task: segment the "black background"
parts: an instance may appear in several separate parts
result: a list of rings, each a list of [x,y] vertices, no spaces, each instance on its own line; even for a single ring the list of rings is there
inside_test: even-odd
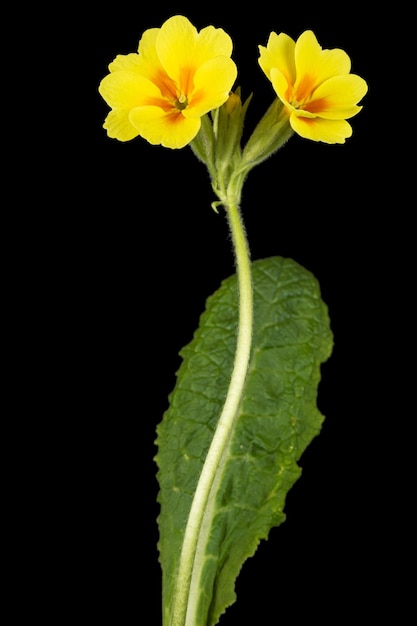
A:
[[[59,296],[54,308],[61,322],[57,352],[63,352],[69,371],[57,377],[62,417],[56,450],[57,463],[69,459],[59,492],[49,494],[57,506],[54,518],[58,529],[56,568],[74,572],[55,594],[62,599],[59,616],[80,615],[87,621],[160,626],[160,572],[157,552],[155,430],[164,413],[180,362],[178,352],[191,338],[208,296],[235,270],[225,218],[209,208],[213,197],[206,171],[187,148],[177,151],[151,146],[139,138],[125,144],[109,139],[101,126],[109,109],[96,90],[114,56],[136,51],[141,33],[178,13],[186,15],[198,29],[210,24],[222,28],[232,36],[243,97],[254,94],[247,118],[248,133],[273,99],[272,87],[258,66],[258,44],[265,45],[272,29],[296,37],[310,27],[324,48],[344,48],[352,59],[352,70],[367,80],[369,88],[361,113],[351,120],[354,135],[343,145],[326,145],[293,137],[283,150],[249,174],[244,190],[242,208],[253,259],[276,255],[291,257],[316,274],[330,312],[335,341],[333,356],[323,367],[317,405],[326,417],[323,429],[299,461],[304,472],[287,497],[286,522],[261,543],[254,557],[246,562],[237,581],[237,601],[222,618],[220,624],[340,623],[398,611],[398,599],[389,595],[399,547],[391,534],[395,487],[387,443],[394,429],[391,409],[392,365],[399,334],[390,330],[394,304],[392,293],[398,293],[398,267],[408,250],[400,245],[401,205],[385,208],[393,191],[386,162],[385,121],[381,122],[381,101],[386,98],[376,51],[383,49],[383,33],[374,16],[355,5],[347,11],[333,3],[299,4],[279,3],[233,7],[225,3],[170,3],[169,8],[129,2],[80,18],[69,38],[83,59],[72,78],[77,87],[66,116],[80,124],[68,141],[76,143],[59,196],[71,202],[55,219],[53,247],[66,258],[59,269]]]

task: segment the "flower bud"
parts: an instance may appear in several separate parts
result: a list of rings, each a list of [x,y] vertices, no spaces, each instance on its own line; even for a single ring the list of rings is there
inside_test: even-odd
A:
[[[232,115],[232,114],[239,105],[241,106],[241,99],[239,94],[234,92],[231,92],[228,99],[225,104],[225,108],[228,115]]]

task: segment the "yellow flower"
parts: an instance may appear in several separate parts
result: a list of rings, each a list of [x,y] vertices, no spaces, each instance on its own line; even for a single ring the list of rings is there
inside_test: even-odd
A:
[[[110,137],[124,142],[140,135],[152,144],[159,144],[171,148],[182,148],[194,139],[200,128],[200,118],[208,112],[221,106],[227,99],[237,75],[236,65],[230,58],[232,51],[232,40],[223,30],[208,26],[199,32],[184,16],[173,16],[164,23],[161,28],[153,28],[145,31],[139,43],[138,54],[119,55],[109,66],[110,73],[100,83],[99,92],[112,109],[105,120],[104,127]]]
[[[350,57],[341,49],[322,50],[313,32],[308,30],[303,33],[296,42],[283,32],[279,35],[272,31],[266,48],[259,45],[260,52],[259,65],[270,80],[276,93],[285,106],[289,116],[291,126],[296,133],[305,138],[328,143],[344,143],[346,138],[352,136],[352,128],[346,120],[357,114],[363,108],[357,104],[367,92],[367,83],[360,77],[350,73],[351,66]]]

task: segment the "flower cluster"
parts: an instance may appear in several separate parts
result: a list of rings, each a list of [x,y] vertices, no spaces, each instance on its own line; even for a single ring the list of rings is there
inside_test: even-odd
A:
[[[119,56],[109,65],[110,72],[100,83],[99,92],[111,108],[104,125],[110,137],[126,142],[140,135],[149,142],[171,148],[181,148],[193,141],[199,133],[203,116],[228,102],[237,75],[237,68],[231,57],[233,47],[231,38],[223,30],[209,26],[199,31],[184,16],[173,16],[160,27],[146,30],[139,43],[138,52]],[[329,143],[343,143],[353,132],[347,120],[357,114],[362,107],[357,105],[367,92],[367,84],[361,77],[350,73],[351,64],[348,55],[341,49],[323,50],[312,31],[307,30],[295,41],[286,34],[271,33],[266,47],[259,46],[260,53],[259,62],[261,68],[271,82],[292,130],[304,138]]]

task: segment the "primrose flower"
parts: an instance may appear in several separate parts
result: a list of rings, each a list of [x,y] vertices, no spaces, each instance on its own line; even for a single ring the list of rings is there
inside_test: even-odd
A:
[[[352,136],[352,128],[346,120],[357,114],[363,108],[357,104],[367,92],[367,83],[360,77],[350,73],[351,65],[350,58],[342,49],[322,49],[312,31],[307,30],[298,38],[297,42],[284,33],[277,35],[274,31],[270,35],[267,47],[259,46],[260,53],[259,64],[271,83],[278,97],[286,107],[292,129],[302,137],[327,143],[344,143],[346,138]]]
[[[145,31],[139,43],[138,53],[117,56],[109,66],[110,73],[100,82],[99,91],[111,109],[103,125],[108,135],[121,141],[128,141],[139,135],[152,144],[159,144],[171,148],[182,148],[194,139],[200,129],[202,116],[226,102],[237,75],[236,64],[231,60],[232,40],[223,30],[208,26],[199,32],[184,16],[173,16],[164,23],[161,28],[153,28]]]

